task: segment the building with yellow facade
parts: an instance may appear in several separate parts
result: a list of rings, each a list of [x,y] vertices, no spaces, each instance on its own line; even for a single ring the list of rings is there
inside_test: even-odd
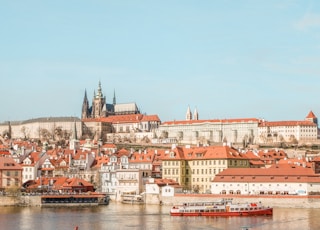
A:
[[[212,181],[218,173],[222,172],[226,168],[250,168],[250,160],[245,153],[241,153],[235,149],[228,146],[208,146],[206,147],[175,147],[167,151],[165,155],[162,159],[162,178],[169,179],[173,179],[181,185],[185,191],[190,191],[198,193],[205,193],[210,191]]]

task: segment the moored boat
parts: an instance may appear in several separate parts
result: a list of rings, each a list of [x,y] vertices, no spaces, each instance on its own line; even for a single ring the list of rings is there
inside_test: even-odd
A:
[[[253,203],[233,203],[231,199],[223,199],[216,202],[201,202],[185,203],[182,205],[176,205],[171,208],[170,212],[171,216],[220,216],[224,217],[233,216],[248,216],[269,215],[273,215],[273,207],[267,207],[261,204],[261,202]]]
[[[91,193],[93,194],[50,194],[42,195],[41,198],[41,206],[51,206],[70,205],[108,205],[110,199],[108,195],[96,193]]]
[[[123,195],[122,198],[122,203],[129,204],[137,204],[142,205],[140,204],[145,204],[145,203],[142,196],[140,195]]]

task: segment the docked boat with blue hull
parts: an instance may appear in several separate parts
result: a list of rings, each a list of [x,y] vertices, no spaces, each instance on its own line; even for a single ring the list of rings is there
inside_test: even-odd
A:
[[[267,207],[261,204],[261,202],[255,203],[233,203],[231,199],[222,199],[221,201],[213,202],[203,202],[185,203],[182,205],[176,205],[171,208],[170,212],[171,216],[214,216],[219,217],[240,216],[250,216],[273,215],[273,207]]]
[[[42,195],[41,198],[41,206],[45,207],[48,206],[66,206],[64,205],[73,206],[79,206],[104,205],[108,205],[110,200],[110,198],[108,195],[96,193],[91,194],[52,194]]]

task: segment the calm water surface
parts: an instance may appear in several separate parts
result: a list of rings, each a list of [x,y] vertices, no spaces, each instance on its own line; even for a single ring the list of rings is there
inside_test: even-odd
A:
[[[74,226],[78,226],[80,230],[91,230],[110,229],[114,230],[121,229],[173,229],[177,230],[188,229],[241,229],[242,226],[248,226],[250,230],[257,229],[297,230],[306,229],[320,229],[320,209],[286,209],[274,208],[274,215],[271,217],[194,217],[170,217],[169,212],[170,206],[145,205],[141,206],[137,205],[115,203],[111,203],[107,206],[89,207],[48,208],[4,207],[0,207],[0,229],[11,230],[74,230]]]

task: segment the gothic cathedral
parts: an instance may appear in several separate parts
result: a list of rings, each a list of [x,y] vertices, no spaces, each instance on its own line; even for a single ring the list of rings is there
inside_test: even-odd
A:
[[[82,107],[82,112],[81,119],[96,118],[107,117],[113,115],[137,114],[141,113],[140,112],[136,104],[134,103],[117,104],[116,102],[115,91],[114,94],[113,99],[113,103],[111,104],[106,103],[106,98],[107,97],[103,96],[102,90],[101,83],[99,80],[99,83],[97,93],[94,92],[94,95],[92,101],[92,106],[89,106],[86,89],[85,92],[84,98],[83,102]]]

